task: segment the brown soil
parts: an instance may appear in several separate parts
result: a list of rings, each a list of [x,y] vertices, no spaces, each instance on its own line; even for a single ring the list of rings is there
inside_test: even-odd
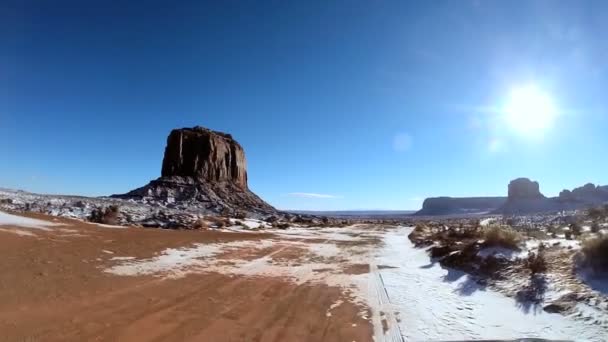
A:
[[[331,317],[326,316],[327,309],[343,295],[341,289],[309,284],[297,285],[280,278],[236,276],[216,273],[194,274],[178,279],[164,279],[152,276],[116,276],[102,271],[114,263],[109,258],[126,255],[141,258],[151,257],[167,248],[187,247],[195,243],[209,243],[244,240],[258,240],[278,237],[262,233],[226,233],[211,231],[174,231],[138,228],[120,229],[105,228],[72,220],[54,219],[67,226],[46,231],[21,228],[37,235],[21,236],[0,230],[0,248],[2,255],[0,266],[0,341],[271,341],[371,341],[372,328],[369,322],[358,316],[361,308],[347,302],[333,309]],[[259,250],[255,252],[239,251],[241,258],[254,259],[261,256]],[[299,253],[283,253],[280,258],[299,257]],[[30,214],[30,216],[50,220],[43,215]]]
[[[368,264],[350,264],[352,265],[348,265],[344,268],[343,272],[347,274],[352,274],[354,275],[368,273],[370,272],[370,265]]]

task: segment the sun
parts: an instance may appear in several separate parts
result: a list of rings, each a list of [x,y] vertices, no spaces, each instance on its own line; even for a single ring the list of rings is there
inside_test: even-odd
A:
[[[514,132],[522,136],[532,138],[539,138],[545,135],[546,133],[553,125],[557,115],[557,111],[550,95],[534,85],[527,85],[520,87],[514,88],[511,92],[504,108],[504,118],[508,127]]]

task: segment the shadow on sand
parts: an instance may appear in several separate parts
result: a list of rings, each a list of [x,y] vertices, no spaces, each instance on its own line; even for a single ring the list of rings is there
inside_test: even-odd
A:
[[[473,277],[465,272],[457,270],[447,267],[441,267],[449,272],[441,278],[443,281],[448,283],[459,282],[456,289],[453,291],[460,295],[469,296],[480,290],[485,291],[486,284],[477,280]]]
[[[526,314],[532,313],[535,314],[542,312],[545,295],[547,288],[547,282],[545,276],[542,274],[537,274],[535,275],[531,275],[528,283],[525,288],[517,292],[515,297],[516,303],[516,307]]]

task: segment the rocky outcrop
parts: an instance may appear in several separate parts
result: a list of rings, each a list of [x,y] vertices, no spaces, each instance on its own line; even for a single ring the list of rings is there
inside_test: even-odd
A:
[[[470,197],[466,198],[438,197],[434,197],[425,199],[421,210],[415,213],[416,216],[455,215],[468,214],[478,214],[491,212],[503,205],[506,201],[506,197]]]
[[[555,206],[552,201],[546,198],[540,191],[539,183],[526,178],[518,178],[511,181],[508,186],[508,197],[506,203],[496,211],[496,213],[509,214],[526,214],[536,212],[540,212],[553,210]]]
[[[583,186],[576,188],[571,191],[569,190],[565,190],[561,191],[558,197],[558,200],[563,203],[589,203],[587,204],[602,203],[608,201],[608,186],[596,186],[592,183],[588,183]]]
[[[242,211],[254,214],[267,214],[276,213],[275,209],[248,189],[245,153],[241,145],[228,134],[214,131],[198,126],[193,128],[174,129],[168,136],[162,166],[161,177],[142,187],[121,195],[112,195],[115,197],[145,202],[149,204],[159,203],[171,208],[193,210],[212,213],[234,213]]]
[[[168,135],[162,167],[161,176],[166,177],[178,176],[183,177],[189,177],[201,182],[215,183],[222,182],[228,182],[247,190],[247,176],[245,154],[240,144],[233,139],[231,135],[211,130],[198,126],[193,128],[175,129]]]
[[[565,210],[581,209],[608,203],[608,186],[596,186],[590,183],[572,190],[563,190],[558,197],[547,198],[540,191],[539,183],[526,178],[518,178],[511,181],[508,185],[508,197],[475,197],[463,198],[437,197],[425,199],[422,209],[414,214],[418,216],[453,215],[476,214],[485,213],[514,215],[544,212],[553,212]]]
[[[508,186],[508,200],[513,201],[524,199],[537,199],[546,197],[540,193],[539,187],[539,183],[535,181],[532,181],[527,178],[518,178],[511,181]]]

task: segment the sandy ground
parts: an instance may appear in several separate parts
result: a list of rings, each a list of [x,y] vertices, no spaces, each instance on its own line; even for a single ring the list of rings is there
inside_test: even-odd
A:
[[[371,341],[373,333],[369,310],[357,297],[356,283],[370,271],[370,264],[366,262],[365,251],[376,243],[375,239],[333,241],[331,233],[321,236],[298,235],[298,231],[269,233],[202,231],[173,231],[156,229],[103,227],[71,220],[31,214],[27,217],[54,223],[37,227],[35,221],[19,226],[19,221],[0,225],[0,341]]]

